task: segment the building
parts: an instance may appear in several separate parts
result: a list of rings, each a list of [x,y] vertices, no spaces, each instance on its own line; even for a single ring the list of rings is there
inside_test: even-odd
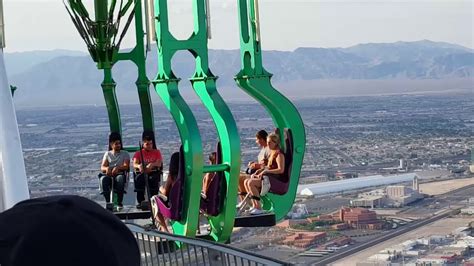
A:
[[[311,196],[335,193],[354,190],[363,188],[380,186],[405,182],[411,182],[417,174],[411,173],[406,174],[395,175],[385,176],[379,175],[364,177],[348,179],[326,182],[317,183],[313,184],[299,185],[297,190],[300,195],[307,196]]]
[[[306,224],[309,222],[305,219],[286,219],[288,220],[284,220],[276,224],[277,227],[284,228],[284,229],[289,228],[292,226],[302,224]]]
[[[376,190],[366,193],[358,195],[360,197],[351,201],[351,206],[356,207],[368,207],[373,208],[377,207],[390,206],[400,207],[411,203],[424,197],[424,195],[419,192],[419,188],[418,177],[415,175],[413,178],[413,183],[411,188],[403,185],[388,186],[383,190]]]
[[[358,176],[358,174],[357,173],[347,172],[343,172],[337,171],[335,174],[335,178],[338,179],[346,179],[357,178]]]
[[[363,196],[356,199],[350,201],[351,206],[356,207],[366,207],[373,208],[377,207],[384,206],[386,197],[385,195],[366,195],[368,196]]]
[[[382,229],[384,223],[377,219],[376,213],[367,209],[361,208],[342,208],[339,212],[339,216],[340,220],[354,228],[375,230]]]
[[[339,224],[335,224],[331,226],[331,228],[338,231],[343,230],[349,229],[349,225],[345,223],[341,223]]]
[[[307,248],[316,244],[320,243],[325,242],[327,236],[325,232],[300,232],[302,233],[298,233],[288,236],[280,242],[281,244],[301,248]]]

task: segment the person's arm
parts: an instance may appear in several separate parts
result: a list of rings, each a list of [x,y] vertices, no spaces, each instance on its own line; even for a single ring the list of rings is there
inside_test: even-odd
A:
[[[107,153],[105,153],[101,164],[101,172],[105,173],[106,175],[110,175],[111,173],[111,169],[109,167],[109,163],[107,159]]]
[[[134,156],[133,159],[133,165],[134,169],[138,169],[138,170],[140,173],[143,172],[142,166],[139,158],[140,154],[140,151],[137,151]]]
[[[284,155],[281,153],[277,156],[276,160],[277,164],[277,168],[275,169],[270,169],[266,168],[262,171],[262,175],[267,174],[282,174],[284,173],[285,165]]]
[[[172,185],[174,182],[175,177],[171,175],[168,175],[168,177],[164,185],[160,189],[161,194],[168,196]]]
[[[157,159],[151,163],[149,165],[150,168],[155,168],[153,167],[160,168],[162,167],[162,156],[160,150],[156,149],[155,154],[156,152]]]
[[[119,166],[118,167],[119,172],[128,171],[130,167],[130,158],[131,157],[127,156],[126,157],[124,160],[123,164]]]

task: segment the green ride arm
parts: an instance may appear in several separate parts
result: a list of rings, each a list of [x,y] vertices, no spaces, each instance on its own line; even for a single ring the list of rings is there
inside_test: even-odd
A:
[[[240,139],[236,123],[228,107],[217,91],[216,84],[217,77],[213,75],[209,68],[208,51],[208,40],[206,6],[206,0],[193,0],[194,22],[194,38],[200,42],[196,41],[192,51],[196,61],[196,72],[191,80],[194,90],[208,110],[215,125],[221,145],[223,161],[231,167],[227,170],[223,171],[226,182],[221,189],[225,192],[225,198],[220,213],[216,216],[208,216],[211,227],[211,232],[210,236],[213,240],[221,242],[227,242],[230,238],[233,228],[236,212],[235,210],[238,181],[241,163],[240,150]]]
[[[137,66],[138,76],[136,83],[142,114],[143,130],[154,130],[154,122],[152,106],[150,95],[150,83],[146,75],[146,67],[145,63],[146,53],[144,46],[144,35],[142,15],[142,2],[139,0],[127,0],[126,4],[122,7],[122,0],[118,12],[117,21],[128,12],[133,3],[133,9],[130,15],[135,17],[136,47],[129,53],[119,53],[119,47],[120,43],[115,43],[116,38],[119,33],[118,22],[114,22],[114,16],[117,5],[117,0],[111,0],[109,5],[109,0],[95,0],[94,5],[95,21],[91,21],[87,10],[81,0],[67,0],[72,11],[71,18],[87,45],[91,55],[96,63],[98,68],[104,70],[104,80],[101,84],[106,104],[111,132],[122,132],[120,113],[116,95],[116,85],[112,76],[112,69],[114,64],[121,60],[125,61],[130,60]],[[124,35],[128,27],[128,20],[120,37]]]
[[[273,87],[271,83],[271,74],[265,70],[262,63],[261,44],[258,28],[258,16],[256,8],[256,4],[257,0],[239,0],[239,19],[240,23],[242,70],[237,74],[236,79],[237,84],[248,94],[262,104],[270,115],[276,127],[281,134],[281,147],[284,147],[283,130],[286,128],[291,129],[293,137],[293,155],[292,168],[289,178],[289,189],[284,195],[280,195],[269,193],[262,198],[263,202],[263,208],[274,212],[277,221],[283,219],[286,214],[290,211],[293,205],[299,180],[304,155],[306,140],[304,125],[300,115],[295,106],[284,96]]]
[[[199,203],[200,193],[202,182],[203,159],[202,152],[201,138],[196,120],[191,110],[179,93],[178,88],[178,84],[179,80],[175,79],[157,79],[152,81],[156,91],[172,116],[178,129],[184,151],[186,175],[186,181],[184,185],[184,190],[182,212],[182,219],[179,221],[173,221],[172,226],[175,234],[191,237],[195,237],[199,219]]]
[[[206,23],[205,0],[193,0],[194,28],[193,35],[187,40],[176,40],[169,31],[167,1],[159,1],[155,7],[157,42],[159,60],[158,64],[160,68],[158,75],[162,81],[162,86],[155,85],[158,93],[170,110],[169,104],[182,99],[178,92],[177,82],[169,82],[177,79],[171,69],[171,60],[176,51],[183,50],[188,50],[195,56],[196,68],[194,76],[190,79],[194,90],[211,115],[217,129],[218,137],[221,142],[223,161],[229,168],[222,169],[226,180],[224,190],[226,195],[220,214],[215,217],[208,217],[211,228],[210,238],[216,241],[225,242],[229,240],[234,224],[237,187],[240,165],[240,140],[235,121],[228,107],[220,96],[217,91],[214,77],[209,69],[208,62],[207,33]],[[196,125],[196,135],[194,139],[190,139],[181,133],[183,125],[177,122],[183,144],[187,141],[200,146],[200,150],[196,149],[188,155],[199,159],[199,169],[192,171],[191,182],[197,184],[186,190],[184,202],[189,208],[198,211],[200,207],[200,193],[204,171],[202,163],[203,154],[200,136]],[[188,114],[182,113],[181,120],[194,120],[194,116],[190,113]],[[195,211],[193,219],[198,219],[199,213]],[[188,109],[183,100],[183,105],[177,107]],[[177,113],[172,115],[177,118]],[[188,220],[192,219],[188,215]]]
[[[155,1],[155,19],[158,55],[158,73],[156,78],[152,82],[156,91],[173,118],[177,127],[183,147],[186,166],[186,181],[184,185],[182,213],[181,221],[172,221],[173,233],[190,237],[195,237],[199,219],[199,201],[202,182],[203,160],[202,141],[198,126],[195,118],[190,108],[180,94],[178,86],[179,80],[174,75],[171,69],[171,61],[172,57],[176,51],[172,43],[176,41],[169,32],[167,16],[167,1]]]

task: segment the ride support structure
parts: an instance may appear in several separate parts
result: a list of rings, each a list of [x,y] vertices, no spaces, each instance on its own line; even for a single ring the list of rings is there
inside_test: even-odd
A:
[[[295,106],[288,99],[272,86],[271,81],[272,74],[265,70],[263,66],[261,45],[258,0],[238,0],[240,32],[240,43],[242,70],[234,77],[238,85],[242,89],[261,104],[262,104],[272,118],[273,122],[278,130],[281,140],[280,147],[286,149],[283,134],[285,129],[291,130],[293,149],[292,154],[293,154],[291,171],[289,171],[289,183],[288,190],[285,194],[281,195],[270,193],[262,197],[263,207],[266,211],[274,212],[277,221],[282,219],[291,209],[295,198],[305,151],[306,140],[304,124],[300,115]]]
[[[141,0],[120,0],[118,5],[118,0],[94,0],[94,8],[95,20],[91,19],[89,13],[81,0],[65,0],[65,6],[70,16],[80,35],[86,44],[89,52],[92,58],[97,64],[98,69],[103,70],[104,76],[103,81],[101,85],[107,109],[111,132],[116,132],[122,134],[122,130],[119,107],[116,94],[116,84],[113,78],[112,71],[113,65],[120,61],[131,61],[136,65],[138,76],[136,83],[141,109],[143,126],[143,130],[154,130],[154,126],[153,111],[150,96],[149,87],[150,83],[146,75],[146,51],[144,41],[145,33],[143,29],[143,13]],[[121,43],[133,19],[134,20],[136,36],[135,41],[135,47],[128,52],[119,52]],[[137,150],[137,147],[132,147],[127,150]],[[126,19],[125,23],[122,28],[120,25]]]
[[[3,1],[0,0],[0,212],[4,211],[12,207],[17,203],[30,198],[25,167],[20,137],[15,110],[13,102],[11,87],[8,83],[6,70],[4,60],[3,48],[5,47],[5,42],[3,18]]]
[[[110,131],[121,133],[120,114],[115,91],[116,85],[112,76],[112,66],[120,60],[130,60],[136,64],[138,71],[137,88],[141,106],[144,130],[154,131],[154,122],[149,90],[150,83],[170,113],[177,126],[182,145],[180,160],[180,173],[184,173],[184,185],[180,187],[183,197],[179,199],[179,220],[172,221],[173,233],[179,235],[194,237],[198,228],[201,205],[202,178],[205,173],[224,173],[224,181],[220,185],[219,213],[214,215],[204,214],[209,222],[211,231],[207,238],[218,242],[229,242],[236,216],[237,186],[241,164],[240,139],[235,121],[228,107],[218,92],[216,84],[217,77],[210,70],[208,56],[208,39],[210,35],[210,13],[209,0],[192,0],[193,6],[194,29],[189,39],[179,40],[170,33],[167,0],[154,0],[155,6],[151,7],[151,0],[145,0],[145,9],[148,13],[145,20],[155,26],[153,32],[147,27],[147,40],[156,33],[158,71],[153,80],[148,80],[145,69],[146,50],[144,43],[142,0],[120,0],[120,7],[116,10],[117,0],[94,0],[95,20],[91,20],[85,7],[80,0],[66,0],[69,5],[68,11],[98,68],[104,71],[102,87],[110,121]],[[281,138],[281,147],[286,153],[291,155],[288,179],[283,192],[268,194],[262,197],[264,209],[270,212],[273,220],[280,220],[291,210],[296,194],[306,144],[304,124],[295,106],[271,85],[271,74],[263,68],[258,10],[258,0],[238,0],[240,27],[240,40],[242,68],[235,78],[237,85],[264,106],[271,117]],[[190,108],[180,93],[179,88],[180,78],[175,75],[172,68],[172,58],[179,51],[188,51],[195,57],[195,71],[190,80],[193,89],[209,113],[216,127],[221,155],[219,163],[214,165],[204,165],[202,141],[197,121]],[[135,19],[136,45],[129,53],[119,52],[120,44],[133,18]],[[120,27],[120,21],[128,13],[128,18],[124,27]]]
[[[213,75],[209,67],[208,56],[208,38],[210,34],[208,26],[209,12],[209,2],[204,0],[193,0],[194,31],[187,40],[177,40],[169,30],[167,1],[156,1],[155,16],[159,69],[156,77],[152,82],[156,91],[172,115],[178,128],[185,154],[186,170],[185,197],[183,201],[183,214],[184,220],[173,222],[173,232],[188,236],[194,236],[197,229],[200,205],[200,195],[203,173],[224,171],[225,179],[221,192],[226,199],[222,204],[220,214],[208,217],[211,228],[210,238],[216,241],[225,242],[229,240],[234,224],[236,199],[238,178],[241,163],[240,152],[240,139],[235,121],[229,109],[217,91],[216,84],[217,77]],[[203,166],[202,143],[196,120],[189,107],[180,94],[178,86],[180,78],[176,77],[171,68],[171,61],[176,52],[187,49],[195,58],[195,73],[190,79],[193,89],[209,112],[217,130],[217,134],[222,148],[222,164],[207,166]]]

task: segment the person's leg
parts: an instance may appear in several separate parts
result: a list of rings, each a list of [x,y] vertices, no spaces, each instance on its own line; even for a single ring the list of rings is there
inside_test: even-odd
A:
[[[245,182],[250,176],[244,173],[241,173],[239,176],[238,192],[240,200],[242,201],[247,193],[246,186],[245,187]]]
[[[171,175],[168,175],[168,178],[167,178],[165,183],[164,186],[160,187],[160,193],[166,196],[168,196],[170,190],[172,185],[174,182],[175,177]]]
[[[107,202],[110,202],[110,195],[111,185],[112,181],[110,177],[105,175],[102,175],[100,178],[100,194],[102,194]]]
[[[125,184],[126,179],[125,175],[117,175],[115,178],[115,184],[114,189],[117,194],[117,202],[119,207],[122,207],[123,205],[123,200]]]
[[[244,180],[244,184],[245,190],[246,193],[250,193],[251,191],[251,189],[249,185],[250,181],[252,181],[252,178],[251,178]]]
[[[156,216],[155,215],[155,220],[157,220],[159,224],[160,227],[159,230],[164,231],[168,233],[170,233],[169,229],[168,231],[168,225],[167,227],[166,221],[164,217],[161,213],[158,212]]]
[[[160,177],[161,177],[160,172],[154,171],[150,173],[149,185],[150,187],[150,197],[154,195],[157,195],[159,191]]]
[[[209,172],[208,174],[207,172],[204,176],[202,186],[202,192],[203,194],[207,194],[207,191],[211,180]]]
[[[256,179],[252,179],[248,182],[249,192],[254,198],[252,198],[252,204],[254,208],[259,209],[261,208],[259,200],[255,199],[255,197],[259,198],[260,196],[260,190],[261,188],[262,180]]]
[[[144,175],[142,174],[136,174],[134,177],[134,181],[135,191],[137,194],[137,203],[139,204],[143,201],[145,200],[144,192],[145,190],[145,184]]]

